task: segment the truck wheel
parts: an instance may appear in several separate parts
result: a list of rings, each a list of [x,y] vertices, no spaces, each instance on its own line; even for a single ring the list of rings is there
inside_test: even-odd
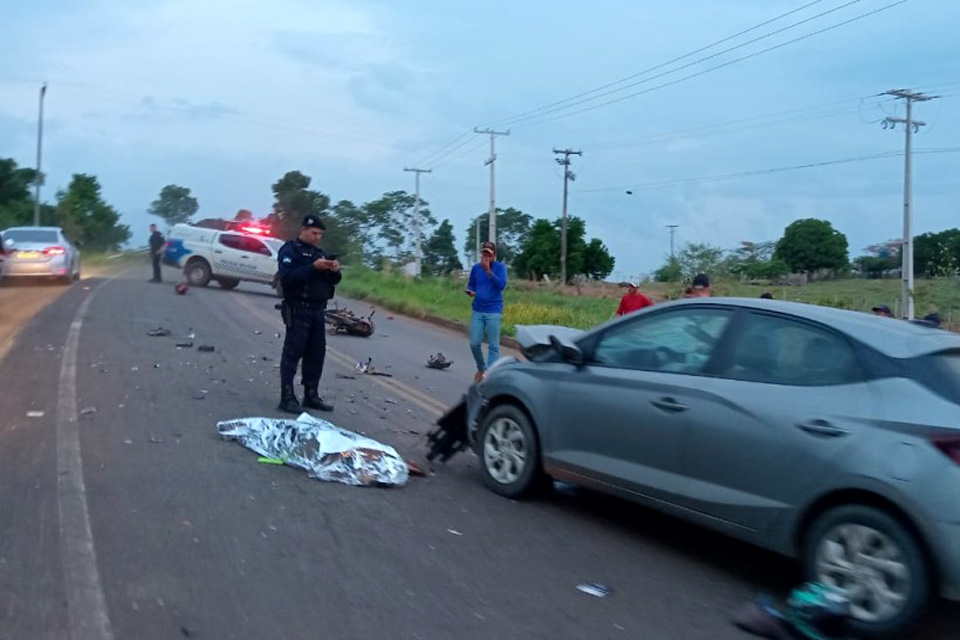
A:
[[[218,284],[223,288],[227,290],[231,290],[236,288],[239,284],[239,280],[226,278],[222,278],[218,280]]]
[[[210,265],[204,259],[196,259],[188,263],[185,269],[185,276],[190,285],[203,287],[208,285],[212,277]]]

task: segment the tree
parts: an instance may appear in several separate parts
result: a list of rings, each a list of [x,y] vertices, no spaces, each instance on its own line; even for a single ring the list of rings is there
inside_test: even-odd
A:
[[[514,261],[514,268],[518,274],[528,277],[533,280],[539,280],[543,275],[556,276],[559,272],[560,248],[560,236],[555,227],[550,221],[543,219],[537,219],[533,223],[521,251]]]
[[[115,250],[130,238],[129,226],[119,224],[119,215],[113,207],[104,202],[101,195],[101,188],[96,177],[85,174],[74,174],[68,188],[57,193],[57,209],[61,225],[68,238],[75,242],[80,242],[87,248],[97,250]]]
[[[785,230],[784,235],[777,244],[774,257],[784,261],[793,272],[812,272],[824,269],[837,270],[845,268],[848,264],[848,243],[845,235],[834,229],[829,221],[814,219],[802,219],[791,223]]]
[[[316,190],[310,190],[311,178],[298,171],[289,171],[282,178],[272,185],[275,200],[272,213],[264,220],[271,227],[275,236],[280,238],[293,239],[298,235],[303,217],[312,214],[323,218],[330,204],[330,200],[328,196]]]
[[[953,228],[936,233],[925,233],[914,238],[913,248],[914,268],[916,273],[929,277],[941,277],[955,275],[960,265],[960,229]]]
[[[678,260],[674,257],[669,257],[666,263],[654,272],[654,279],[658,282],[679,282],[683,280],[683,271]]]
[[[30,192],[30,187],[37,175],[35,170],[27,168],[18,168],[17,163],[12,159],[0,159],[0,229],[12,226],[27,225],[32,224],[33,208],[33,199]],[[54,222],[46,215],[42,215],[43,223],[49,223]]]
[[[166,185],[161,191],[157,200],[151,203],[148,213],[161,218],[171,225],[186,222],[197,213],[199,206],[196,198],[192,197],[189,188],[173,185]]]
[[[433,275],[445,275],[463,268],[456,249],[453,228],[449,220],[445,219],[425,244],[423,248],[424,253],[423,264],[425,273]]]
[[[363,225],[363,211],[351,202],[344,200],[339,202],[331,208],[324,220],[326,228],[323,243],[324,250],[337,255],[340,261],[345,264],[351,264],[361,262],[364,257],[364,239],[367,235]]]
[[[584,258],[583,265],[583,274],[589,278],[595,280],[602,280],[611,274],[614,268],[615,263],[615,259],[601,240],[597,238],[593,238],[585,248],[583,254]]]
[[[255,218],[251,211],[244,209],[240,209],[237,213],[234,219],[236,221],[251,221]]]
[[[377,257],[386,249],[396,263],[403,263],[412,258],[415,245],[414,220],[415,196],[401,190],[386,193],[380,198],[364,205],[366,223],[371,229],[376,229],[373,256]],[[425,241],[427,232],[437,224],[426,201],[421,200],[419,213],[420,217],[420,236],[421,246]]]
[[[789,273],[790,268],[784,261],[773,258],[777,243],[773,241],[761,242],[757,243],[744,241],[739,249],[727,256],[722,265],[722,269],[741,277],[749,279],[773,279],[781,277]]]
[[[513,266],[513,261],[522,249],[530,231],[533,217],[517,209],[511,207],[506,209],[497,209],[497,231],[498,259],[509,266]],[[489,212],[485,212],[472,220],[466,234],[463,246],[464,253],[476,260],[476,229],[479,222],[480,242],[488,241],[489,237]]]

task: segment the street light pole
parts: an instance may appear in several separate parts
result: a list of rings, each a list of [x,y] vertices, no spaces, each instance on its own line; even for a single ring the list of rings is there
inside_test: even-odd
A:
[[[38,130],[37,145],[37,157],[35,183],[35,199],[33,225],[40,226],[40,190],[42,179],[41,169],[42,153],[43,115],[44,99],[47,87],[45,82],[40,89],[39,102]]]
[[[421,204],[420,195],[420,173],[431,173],[433,170],[417,168],[404,168],[404,172],[413,172],[415,175],[415,194],[414,217],[415,251],[415,275],[419,278],[422,273],[422,264],[421,227],[420,208]]]

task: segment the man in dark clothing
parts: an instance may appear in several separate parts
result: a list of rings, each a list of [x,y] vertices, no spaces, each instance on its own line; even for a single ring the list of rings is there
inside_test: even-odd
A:
[[[327,301],[335,295],[335,287],[342,279],[339,262],[327,256],[318,246],[326,228],[318,216],[309,215],[304,218],[298,238],[283,245],[278,254],[279,280],[283,294],[282,312],[286,330],[280,366],[281,390],[280,410],[291,413],[298,413],[302,407],[328,411],[334,409],[320,398],[318,390],[325,357],[326,345],[325,312]],[[293,385],[298,363],[302,359],[303,406],[296,397]]]
[[[163,235],[159,232],[155,224],[151,224],[150,227],[151,234],[149,239],[150,253],[153,271],[153,276],[150,282],[158,283],[162,281],[161,276],[160,262],[165,242]]]

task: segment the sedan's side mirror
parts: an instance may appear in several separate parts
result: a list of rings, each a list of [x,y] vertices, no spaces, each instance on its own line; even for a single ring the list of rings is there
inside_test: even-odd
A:
[[[574,365],[580,367],[584,365],[584,359],[583,354],[579,347],[571,342],[563,341],[556,336],[552,335],[549,338],[551,346],[556,353],[566,362]]]

